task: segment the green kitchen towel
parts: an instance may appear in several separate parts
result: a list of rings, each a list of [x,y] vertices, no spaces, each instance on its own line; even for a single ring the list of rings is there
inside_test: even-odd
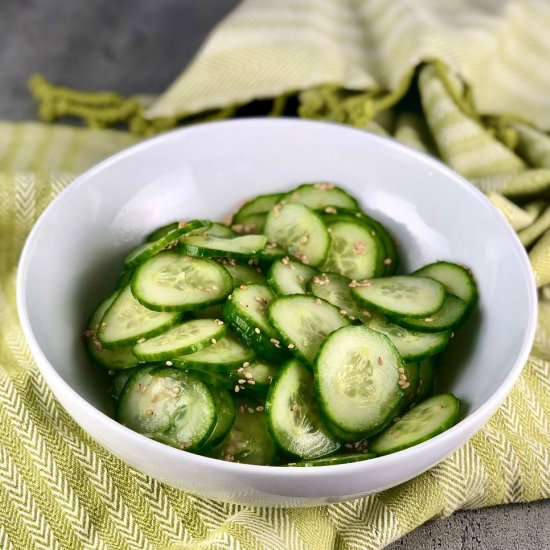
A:
[[[81,117],[98,127],[127,121],[134,134],[106,129],[84,129],[28,123],[0,123],[0,449],[0,548],[218,549],[223,548],[305,550],[381,548],[426,521],[457,510],[550,497],[550,158],[550,74],[544,61],[550,58],[550,7],[538,2],[426,0],[419,1],[247,0],[219,26],[189,69],[159,98],[125,98],[113,93],[90,94],[54,87],[38,77],[32,84],[45,120],[69,115]],[[339,121],[395,137],[407,145],[439,157],[487,193],[519,235],[527,249],[540,290],[539,321],[535,344],[517,385],[485,428],[444,462],[405,484],[372,496],[345,503],[299,510],[253,508],[210,501],[172,489],[126,466],[85,435],[57,403],[35,367],[18,323],[15,302],[15,272],[23,241],[43,208],[79,173],[106,156],[139,140],[136,133],[147,134],[182,123],[261,111]]]

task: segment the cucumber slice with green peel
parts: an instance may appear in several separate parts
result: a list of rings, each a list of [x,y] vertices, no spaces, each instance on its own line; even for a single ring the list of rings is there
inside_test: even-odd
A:
[[[119,292],[114,292],[97,307],[90,318],[87,329],[84,334],[86,341],[87,349],[90,355],[97,363],[110,370],[119,370],[132,368],[139,364],[139,359],[133,354],[131,346],[123,347],[115,349],[105,349],[98,339],[97,334],[105,313],[109,308],[117,297]]]
[[[232,238],[238,236],[231,228],[224,224],[217,222],[212,222],[211,226],[208,230],[204,232],[206,235],[215,236],[213,237]]]
[[[211,450],[210,456],[228,461],[248,464],[271,465],[277,461],[278,457],[277,448],[268,429],[263,406],[254,402],[240,401],[237,405],[236,417],[230,432],[222,442]]]
[[[256,213],[243,217],[239,223],[233,223],[230,228],[238,234],[246,235],[247,234],[255,234],[262,233],[265,223],[267,217],[267,213]]]
[[[129,253],[124,262],[125,269],[132,269],[139,265],[148,259],[161,251],[173,243],[177,243],[178,239],[184,235],[189,235],[208,230],[213,224],[207,220],[193,220],[182,225],[173,230],[166,233],[155,241],[146,243],[139,246]]]
[[[405,361],[417,361],[435,354],[446,348],[451,337],[451,332],[434,333],[418,332],[407,329],[378,317],[372,317],[368,324],[369,328],[385,335],[391,340]]]
[[[447,393],[435,396],[417,405],[409,411],[397,422],[389,427],[370,442],[370,447],[372,451],[379,455],[389,454],[416,445],[433,437],[445,431],[458,422],[460,415],[460,401],[453,394]]]
[[[361,304],[386,314],[404,317],[424,319],[434,314],[442,308],[446,295],[443,285],[435,280],[418,276],[394,276],[370,280],[367,284],[353,288],[352,293],[357,301]]]
[[[212,345],[225,334],[226,327],[220,320],[208,319],[195,319],[176,325],[165,332],[157,336],[138,343],[133,347],[133,352],[141,361],[162,361],[180,355],[190,354]]]
[[[347,316],[352,321],[360,321],[365,322],[369,320],[372,316],[371,312],[360,306],[351,293],[350,279],[339,274],[327,272],[315,276],[307,283],[306,287],[309,292],[314,295],[325,300],[340,309],[340,313]]]
[[[189,311],[206,307],[222,301],[228,296],[233,287],[232,278],[225,268],[217,262],[203,258],[195,258],[179,254],[175,252],[162,252],[146,261],[137,268],[131,284],[132,292],[139,302],[151,310],[160,311]]]
[[[162,226],[156,229],[150,233],[145,237],[145,243],[149,243],[154,242],[163,237],[168,233],[178,228],[179,224],[178,220]]]
[[[230,390],[232,392],[246,395],[250,394],[259,397],[265,397],[270,386],[280,367],[262,360],[256,359],[250,362],[245,362],[239,365],[224,369],[223,370],[211,368],[207,365],[201,364],[188,364],[184,367],[191,372],[195,372],[200,379],[212,386],[222,389]]]
[[[470,311],[466,302],[451,294],[447,294],[446,298],[442,307],[439,311],[424,319],[420,319],[397,317],[391,317],[396,324],[408,329],[420,332],[440,332],[456,330],[464,323]]]
[[[254,256],[265,247],[268,238],[263,235],[251,235],[253,234],[228,238],[216,237],[208,235],[202,235],[190,236],[181,240],[178,247],[181,252],[189,256],[208,257],[228,257],[238,259],[247,259]]]
[[[312,209],[320,210],[329,207],[339,207],[354,210],[358,210],[359,206],[355,198],[354,198],[341,188],[332,183],[324,182],[304,183],[283,196],[280,202],[296,203],[300,203],[305,205]]]
[[[348,319],[339,313],[339,309],[320,298],[304,295],[291,295],[278,298],[274,300],[269,308],[268,315],[269,320],[280,336],[281,342],[294,354],[300,359],[311,365],[320,345],[330,333],[342,327],[349,325]]]
[[[153,311],[143,306],[133,295],[129,285],[121,290],[107,310],[104,315],[97,333],[97,338],[104,348],[120,348],[135,344],[142,338],[149,338],[164,332],[179,321],[181,315],[177,312],[163,312]]]
[[[124,269],[121,274],[118,280],[117,281],[115,289],[120,290],[130,284],[135,270],[133,269]]]
[[[417,402],[422,401],[428,397],[433,393],[435,380],[435,362],[431,357],[420,362],[418,366],[418,383],[414,400]]]
[[[403,404],[404,408],[408,408],[417,398],[417,392],[420,380],[420,362],[406,362],[403,366],[404,371],[403,373],[405,382],[402,386],[405,395],[405,399]]]
[[[321,419],[315,393],[312,374],[298,360],[292,359],[283,366],[271,387],[268,394],[266,404],[266,412],[268,424],[274,439],[282,449],[291,455],[309,460],[332,454],[340,448],[341,444],[328,430]]]
[[[207,307],[206,308],[193,311],[192,314],[194,318],[201,319],[216,319],[221,320],[222,316],[222,304],[215,304],[215,305]]]
[[[353,219],[344,220],[327,223],[327,229],[330,233],[331,243],[326,260],[322,266],[322,270],[338,273],[351,279],[361,280],[381,275],[384,270],[384,257],[385,253],[378,239],[365,224]]]
[[[312,467],[327,466],[339,464],[343,464],[357,462],[374,458],[377,456],[375,453],[368,453],[353,454],[355,453],[344,454],[304,461],[287,463],[287,466],[292,467]]]
[[[248,260],[248,265],[254,267],[261,266],[265,268],[271,265],[273,261],[279,260],[287,256],[287,250],[273,243],[268,242],[263,250],[259,251],[255,257]]]
[[[368,437],[379,431],[393,418],[400,407],[403,399],[403,391],[400,385],[400,371],[402,360],[397,350],[388,338],[364,326],[343,327],[330,335],[321,346],[315,364],[315,380],[320,407],[332,425],[350,434],[356,434],[358,438]]]
[[[248,284],[266,284],[267,282],[261,271],[256,270],[260,268],[254,268],[250,266],[235,263],[232,259],[228,259],[222,263],[230,274],[233,280],[233,286],[237,287]]]
[[[204,444],[213,430],[216,422],[216,407],[208,387],[194,377],[178,369],[162,367],[141,369],[128,380],[120,398],[117,412],[118,420],[127,427],[154,439],[178,448],[189,450],[197,450]]]
[[[283,195],[282,193],[276,193],[272,194],[260,195],[246,202],[234,215],[232,219],[232,224],[242,223],[242,220],[254,214],[266,214],[274,206],[279,202]]]
[[[172,359],[173,364],[179,367],[186,368],[209,368],[218,373],[226,373],[234,368],[238,368],[247,362],[253,361],[255,357],[255,352],[250,348],[230,333],[228,331],[223,337],[214,344],[197,352],[191,354],[179,356]]]
[[[361,211],[355,211],[339,208],[327,211],[323,211],[323,218],[326,224],[336,221],[351,219],[363,223],[369,231],[371,235],[379,240],[380,247],[384,252],[383,261],[384,267],[383,276],[391,276],[396,272],[399,265],[399,258],[397,244],[389,232],[382,223]]]
[[[476,283],[470,271],[462,266],[450,262],[440,261],[423,267],[415,272],[414,275],[431,278],[443,284],[447,292],[456,296],[465,302],[470,310],[476,304],[478,295]]]
[[[208,387],[211,393],[216,407],[216,423],[214,428],[208,439],[205,443],[205,446],[213,447],[220,443],[229,433],[235,420],[236,414],[236,409],[234,401],[229,392],[215,387]]]
[[[399,257],[397,245],[395,241],[387,229],[378,221],[366,215],[366,220],[373,226],[377,236],[380,238],[384,246],[385,254],[383,262],[385,267],[384,272],[384,276],[391,276],[395,274],[399,266]]]
[[[269,322],[267,314],[269,306],[276,297],[267,285],[242,285],[233,291],[231,299],[226,302],[222,309],[223,319],[240,338],[260,355],[268,359],[276,361],[284,360],[288,354],[282,347],[277,333]]]
[[[264,232],[270,242],[275,243],[287,250],[289,254],[305,264],[316,266],[321,264],[325,261],[330,245],[330,237],[326,227],[320,216],[308,207],[298,203],[282,205],[278,204],[269,213],[265,223]]]
[[[113,399],[118,400],[129,378],[139,370],[146,367],[145,365],[135,367],[126,369],[115,372],[111,380],[111,383],[109,387],[109,394]]]
[[[284,256],[281,260],[274,261],[268,271],[267,277],[269,284],[277,295],[306,294],[306,282],[318,273],[316,269]]]

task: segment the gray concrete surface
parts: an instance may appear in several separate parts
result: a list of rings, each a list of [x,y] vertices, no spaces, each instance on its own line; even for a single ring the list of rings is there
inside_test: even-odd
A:
[[[0,0],[0,118],[16,120],[35,118],[35,105],[26,88],[27,78],[37,71],[56,83],[89,90],[111,89],[126,93],[157,93],[163,90],[187,63],[213,25],[236,4],[236,0]],[[391,550],[435,549],[456,550],[544,550],[550,548],[550,501],[530,504],[509,506],[458,513],[449,518],[428,523],[390,546]]]

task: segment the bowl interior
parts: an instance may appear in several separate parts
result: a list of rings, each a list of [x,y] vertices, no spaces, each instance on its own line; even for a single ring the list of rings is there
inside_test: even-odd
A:
[[[80,336],[87,317],[99,300],[112,290],[128,250],[139,243],[147,232],[174,219],[204,217],[221,220],[245,199],[256,194],[284,190],[306,181],[335,181],[358,197],[364,209],[384,223],[398,240],[404,273],[441,258],[470,266],[478,282],[480,300],[478,310],[445,353],[438,375],[440,388],[451,390],[464,401],[466,415],[478,409],[497,389],[510,372],[520,354],[532,316],[532,283],[522,247],[496,210],[472,186],[436,162],[387,140],[341,126],[285,120],[245,120],[204,125],[170,133],[139,145],[108,160],[82,176],[48,208],[31,236],[21,267],[22,273],[20,292],[34,338],[55,370],[77,393],[100,410],[110,415],[112,404],[106,393],[107,376],[89,363]]]

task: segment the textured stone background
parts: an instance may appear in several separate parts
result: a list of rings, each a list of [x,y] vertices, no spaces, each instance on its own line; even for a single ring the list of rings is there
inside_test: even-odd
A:
[[[162,91],[179,73],[199,47],[207,32],[237,3],[232,0],[0,0],[0,118],[16,120],[35,118],[35,106],[25,84],[29,75],[39,72],[55,83],[88,90],[111,89],[126,93],[157,93]],[[531,504],[507,506],[475,511],[460,512],[449,518],[428,523],[389,547],[393,550],[439,549],[452,550],[542,550],[550,548],[550,501]]]

